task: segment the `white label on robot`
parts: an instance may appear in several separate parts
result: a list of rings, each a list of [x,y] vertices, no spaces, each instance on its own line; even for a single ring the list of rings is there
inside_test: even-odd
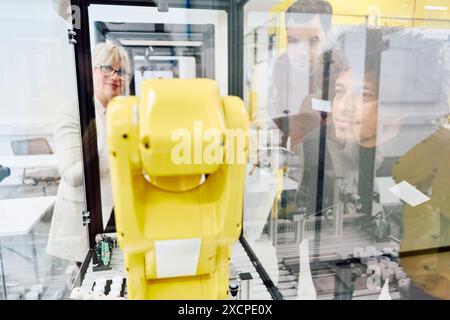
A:
[[[312,101],[312,109],[317,111],[330,112],[331,112],[331,102],[326,100],[317,99],[313,98]]]
[[[406,181],[403,181],[398,184],[389,188],[389,191],[413,207],[421,204],[430,200],[430,198],[418,190],[413,186]]]
[[[179,277],[184,276],[192,276],[196,274],[200,254],[201,240],[200,238],[195,238],[191,239],[165,240],[155,241],[156,268],[157,278]]]

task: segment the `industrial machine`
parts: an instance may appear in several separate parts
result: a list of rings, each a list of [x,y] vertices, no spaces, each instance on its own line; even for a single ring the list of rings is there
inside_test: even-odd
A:
[[[450,132],[447,117],[442,117],[436,132],[429,136],[399,159],[393,170],[393,177],[397,183],[408,182],[429,198],[429,200],[417,205],[405,205],[403,213],[403,240],[401,244],[401,262],[405,270],[420,289],[426,293],[442,299],[450,299],[448,288],[450,269],[448,248],[450,243],[449,236],[449,200],[448,184],[449,172],[448,167]],[[434,155],[435,150],[440,150],[439,155]]]
[[[206,79],[165,79],[144,81],[141,86],[141,97],[119,97],[112,100],[107,108],[108,138],[118,241],[124,256],[124,263],[127,274],[128,298],[133,299],[228,299],[229,264],[232,244],[238,240],[242,227],[242,210],[247,144],[248,117],[242,101],[235,97],[221,97],[214,81]]]

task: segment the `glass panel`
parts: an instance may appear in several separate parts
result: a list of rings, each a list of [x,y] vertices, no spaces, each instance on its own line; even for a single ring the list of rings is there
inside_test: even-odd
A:
[[[159,12],[158,8],[108,5],[90,5],[88,9],[90,29],[89,37],[92,55],[92,70],[95,104],[95,113],[99,154],[103,227],[106,232],[115,231],[114,217],[125,219],[118,210],[112,215],[113,204],[111,190],[110,163],[122,152],[115,148],[108,160],[105,113],[113,98],[122,95],[134,95],[141,99],[141,106],[146,105],[147,94],[141,93],[141,82],[147,79],[174,78],[188,79],[193,78],[207,78],[215,80],[222,96],[226,96],[228,92],[228,16],[226,11],[174,8],[170,7],[168,12]],[[128,283],[132,283],[133,270],[140,260],[132,257],[146,256],[146,264],[150,253],[145,253],[137,246],[136,255],[126,250],[138,243],[154,243],[159,248],[155,258],[162,257],[157,264],[157,277],[150,275],[147,284],[165,285],[160,278],[184,274],[189,285],[199,282],[191,271],[191,260],[180,262],[180,271],[164,264],[172,253],[179,259],[183,259],[183,251],[189,251],[204,239],[196,238],[197,225],[191,230],[188,225],[174,217],[162,223],[160,218],[152,215],[142,216],[147,205],[125,208],[127,217],[133,218],[128,214],[136,209],[136,220],[143,232],[128,232],[130,226],[134,229],[135,223],[121,223],[118,235],[109,234],[113,238],[118,238],[122,251],[115,248],[109,265],[103,264],[98,258],[107,238],[96,237],[97,242],[92,261],[87,260],[86,272],[82,276],[81,290],[90,290],[95,281],[95,288],[100,288],[97,281],[102,274],[108,279],[119,279],[128,275]],[[143,204],[153,191],[159,198],[159,190],[166,190],[167,185],[180,186],[180,190],[164,193],[170,198],[179,194],[191,184],[200,182],[192,172],[173,183],[170,177],[151,177],[145,163],[142,168],[142,178],[133,167],[133,181],[126,180],[120,181],[121,188],[138,191],[133,201]],[[119,294],[130,298],[154,297],[153,290],[135,292],[131,286],[126,291]],[[222,103],[214,104],[215,100],[207,100],[214,103],[203,108],[221,117]],[[215,280],[221,269],[213,267],[215,274],[207,278],[206,285],[221,283]],[[172,233],[165,227],[165,223],[187,226],[186,230],[175,227]],[[204,224],[204,232],[209,235],[210,229],[202,214],[198,216]],[[171,236],[178,244],[174,251],[164,243],[172,241]],[[140,128],[142,134],[147,129],[141,112]],[[214,290],[193,293],[199,296],[209,296]],[[208,253],[208,267],[218,264]],[[185,291],[178,288],[173,294],[190,294],[191,290]],[[214,2],[204,2],[201,7],[217,7]],[[166,206],[162,213],[170,215],[176,212]],[[120,138],[129,139],[134,133],[121,133]],[[139,141],[148,149],[148,136]],[[197,216],[199,203],[194,203],[193,216]],[[244,249],[237,244],[233,250],[244,254]],[[201,255],[194,259],[195,263],[205,255],[202,243]],[[182,93],[172,81],[175,85],[173,89],[173,96]],[[156,140],[166,132],[160,132],[150,138]],[[170,297],[167,290],[163,288],[161,297]],[[222,297],[228,291],[224,288],[216,295]],[[164,230],[164,235],[155,235],[155,229]],[[171,101],[166,108],[172,108],[178,105]],[[216,261],[228,262],[226,255]],[[231,271],[230,275],[235,281],[238,275]],[[190,205],[189,200],[183,210],[189,211]],[[116,194],[117,209],[121,197]],[[201,174],[201,183],[205,183],[206,177]],[[152,212],[162,212],[154,206]],[[237,216],[236,226],[240,226],[240,220]],[[204,93],[191,94],[196,98]],[[128,262],[125,274],[124,259]],[[159,97],[157,92],[155,100],[165,100]],[[175,119],[178,114],[168,114]],[[270,294],[266,291],[264,296],[270,298]],[[160,229],[153,222],[163,225]],[[195,239],[184,239],[188,235]],[[193,112],[196,118],[200,112]],[[179,107],[184,108],[184,100]],[[132,118],[137,119],[137,111]],[[116,132],[113,128],[110,137]],[[145,200],[138,200],[144,195]],[[195,220],[188,219],[188,224]],[[220,278],[225,274],[220,271]],[[143,242],[139,238],[144,236]]]
[[[114,96],[130,94],[140,96],[140,82],[146,79],[165,78],[210,78],[216,80],[222,95],[226,95],[228,91],[227,28],[227,12],[218,10],[210,10],[170,8],[168,13],[158,11],[157,7],[140,7],[105,5],[90,5],[89,10],[94,88],[95,93],[96,115],[98,141],[105,142],[98,144],[101,175],[101,184],[103,224],[107,231],[115,229],[111,213],[113,206],[106,146],[105,123],[105,107]],[[121,77],[112,69],[125,71],[126,75]]]
[[[410,14],[402,18],[383,18],[379,13],[380,7],[367,5],[367,11],[355,10],[336,3],[340,14],[331,15],[331,4],[321,1],[249,1],[244,10],[245,98],[252,120],[252,148],[246,185],[244,217],[244,236],[284,299],[376,299],[389,297],[393,299],[448,298],[449,254],[436,251],[449,246],[448,201],[446,145],[450,136],[448,127],[449,47],[450,21],[416,19]],[[386,6],[380,9],[385,14],[402,11]]]
[[[81,144],[73,47],[68,42],[66,21],[58,13],[57,3],[49,0],[29,0],[11,1],[7,0],[0,3],[0,37],[2,44],[0,51],[0,66],[2,70],[0,81],[0,94],[2,101],[0,112],[0,267],[1,276],[0,299],[59,299],[68,295],[77,272],[76,262],[82,262],[88,251],[87,227],[83,226],[81,213],[85,208],[85,202]]]

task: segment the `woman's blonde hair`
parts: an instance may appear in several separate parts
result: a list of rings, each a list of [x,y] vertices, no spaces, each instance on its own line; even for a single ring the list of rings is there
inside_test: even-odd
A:
[[[126,51],[123,47],[116,45],[112,43],[101,43],[95,47],[92,57],[93,67],[94,68],[98,67],[102,65],[109,65],[120,64],[122,68],[124,68],[130,74],[131,70],[130,60]]]

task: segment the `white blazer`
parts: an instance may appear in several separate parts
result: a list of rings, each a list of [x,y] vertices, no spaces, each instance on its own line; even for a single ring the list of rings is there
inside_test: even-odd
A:
[[[82,212],[86,207],[85,202],[83,169],[79,114],[78,105],[75,101],[64,106],[57,115],[55,125],[55,143],[61,178],[54,209],[47,246],[47,253],[60,258],[76,261],[83,262],[89,249],[88,234],[88,227],[82,224]],[[106,143],[106,131],[104,109],[100,102],[95,100],[96,115],[97,141],[99,151],[102,203],[102,216],[105,227],[112,211],[113,205],[108,160],[108,153]],[[87,134],[89,138],[89,128]]]

